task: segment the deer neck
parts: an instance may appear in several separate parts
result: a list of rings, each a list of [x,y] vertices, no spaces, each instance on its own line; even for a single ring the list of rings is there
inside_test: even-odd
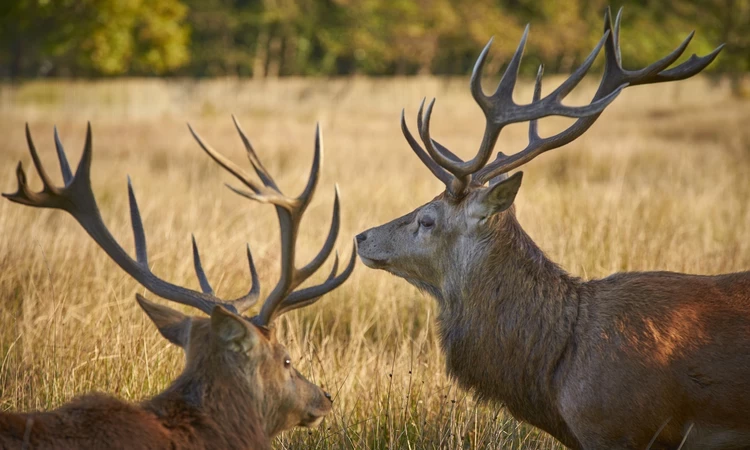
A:
[[[145,403],[145,407],[153,412],[170,429],[192,435],[183,437],[191,442],[200,441],[219,441],[226,444],[226,448],[249,448],[270,449],[270,435],[257,406],[258,400],[238,370],[227,370],[227,363],[218,363],[214,361],[195,361],[189,363],[185,370],[165,391]],[[213,448],[225,448],[215,442]]]
[[[562,426],[560,417],[553,411],[560,381],[577,317],[579,282],[547,258],[520,226],[511,209],[496,218],[491,231],[470,254],[454,259],[459,262],[444,283],[438,294],[440,329],[449,372],[463,385],[475,391],[479,397],[504,403],[514,415],[551,432]]]

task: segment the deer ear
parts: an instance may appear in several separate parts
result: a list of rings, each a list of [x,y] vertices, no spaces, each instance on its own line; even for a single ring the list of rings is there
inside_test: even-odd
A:
[[[187,346],[192,319],[178,311],[172,309],[149,301],[139,294],[136,294],[136,299],[141,307],[157,327],[162,336],[177,346],[184,348]]]
[[[474,215],[481,220],[508,209],[513,203],[520,187],[522,181],[523,173],[519,171],[511,176],[492,183],[488,189],[484,190],[481,197],[478,201],[476,210]]]
[[[211,316],[211,328],[213,334],[221,344],[230,350],[238,352],[245,352],[251,349],[258,343],[259,337],[259,333],[245,319],[238,315],[231,313],[223,307],[217,305],[213,310]]]

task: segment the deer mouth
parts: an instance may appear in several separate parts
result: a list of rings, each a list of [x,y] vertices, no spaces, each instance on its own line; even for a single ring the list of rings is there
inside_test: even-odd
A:
[[[383,259],[379,259],[367,257],[359,254],[360,259],[363,263],[365,265],[370,268],[377,269],[381,269],[387,267],[387,260]]]
[[[309,411],[302,419],[298,425],[299,426],[310,428],[314,428],[318,426],[322,421],[325,416],[330,412],[331,409],[330,402],[328,407],[322,407],[314,411]]]
[[[307,418],[300,422],[299,426],[310,428],[314,428],[318,426],[322,421],[325,416],[325,414],[320,415],[316,415],[310,414]]]

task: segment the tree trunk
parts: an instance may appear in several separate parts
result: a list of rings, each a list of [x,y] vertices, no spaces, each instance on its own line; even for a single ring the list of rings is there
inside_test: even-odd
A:
[[[279,36],[274,36],[270,38],[268,48],[268,62],[267,66],[266,77],[271,78],[276,78],[279,76],[282,56],[281,54],[282,40]]]
[[[23,68],[23,47],[22,40],[19,36],[11,43],[9,72],[10,78],[14,81],[21,77]]]
[[[253,59],[253,64],[252,75],[254,79],[260,79],[266,77],[266,66],[268,51],[268,31],[266,27],[263,27],[259,33],[255,53]]]

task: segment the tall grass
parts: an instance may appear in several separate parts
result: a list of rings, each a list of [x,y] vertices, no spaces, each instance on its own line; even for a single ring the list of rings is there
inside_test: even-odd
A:
[[[240,295],[250,283],[242,253],[246,241],[252,246],[266,293],[278,275],[278,233],[273,208],[240,198],[222,185],[231,179],[201,152],[184,125],[188,120],[207,141],[239,163],[244,163],[242,146],[228,115],[236,113],[265,163],[288,193],[302,189],[311,160],[316,119],[324,129],[326,157],[318,193],[302,225],[299,260],[311,258],[326,236],[335,181],[342,191],[342,227],[339,250],[347,255],[355,233],[407,212],[440,193],[440,185],[409,150],[398,128],[400,108],[404,105],[411,124],[422,96],[437,96],[433,135],[465,157],[475,152],[484,123],[463,79],[288,80],[259,83],[231,80],[197,82],[148,80],[93,82],[44,82],[0,87],[0,190],[15,190],[14,166],[19,159],[31,170],[22,127],[28,121],[47,168],[57,167],[51,129],[56,123],[73,164],[82,150],[86,119],[92,122],[94,137],[93,186],[106,223],[128,251],[133,251],[127,211],[126,175],[130,174],[142,209],[154,273],[174,282],[197,288],[190,255],[190,232],[196,235],[209,276],[221,296]],[[750,269],[750,103],[731,100],[725,86],[696,79],[659,86],[627,89],[583,138],[530,164],[516,204],[520,222],[549,256],[580,277],[595,278],[617,271],[662,269],[695,273],[718,273]],[[334,393],[334,410],[319,429],[290,431],[277,440],[277,448],[457,448],[559,449],[553,438],[513,420],[499,405],[479,404],[446,377],[434,321],[436,304],[401,280],[359,265],[349,282],[314,306],[281,318],[282,337],[301,372]],[[32,209],[0,201],[0,407],[4,410],[50,409],[93,389],[136,401],[161,391],[183,369],[181,352],[164,341],[134,302],[134,293],[144,290],[113,264],[68,215],[61,212]],[[512,153],[525,145],[525,127],[516,125],[505,130],[497,149]],[[544,119],[541,131],[551,133],[570,122],[563,119]],[[594,91],[586,84],[569,102],[584,104]],[[523,85],[516,96],[518,102],[530,98],[530,85]]]

